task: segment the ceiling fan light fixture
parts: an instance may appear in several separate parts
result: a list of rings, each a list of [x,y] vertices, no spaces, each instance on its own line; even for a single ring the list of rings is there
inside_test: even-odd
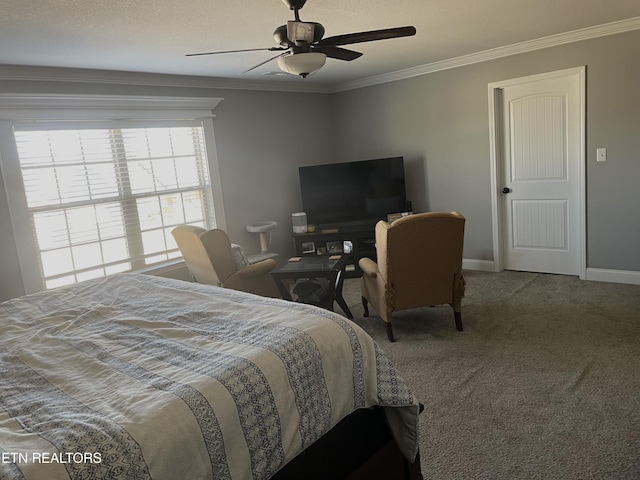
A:
[[[326,56],[324,53],[314,52],[309,52],[307,53],[300,53],[282,56],[278,58],[278,64],[280,69],[288,73],[301,76],[303,78],[312,73],[320,69],[326,62]]]

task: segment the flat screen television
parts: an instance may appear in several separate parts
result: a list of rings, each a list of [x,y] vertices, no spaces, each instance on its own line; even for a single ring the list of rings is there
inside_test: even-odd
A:
[[[381,219],[386,219],[387,214],[406,211],[407,206],[403,156],[369,160],[299,167],[299,173],[302,203],[308,224],[329,225],[374,223]]]

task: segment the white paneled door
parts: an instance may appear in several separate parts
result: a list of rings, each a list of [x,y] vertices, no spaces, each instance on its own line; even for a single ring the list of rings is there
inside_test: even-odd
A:
[[[505,269],[576,275],[580,275],[581,243],[581,159],[582,155],[581,84],[579,75],[568,75],[502,86],[501,105],[501,156],[500,192],[502,203],[502,241],[503,265]]]

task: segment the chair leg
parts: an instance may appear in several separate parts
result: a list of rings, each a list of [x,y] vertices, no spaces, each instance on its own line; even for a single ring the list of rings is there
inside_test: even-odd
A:
[[[368,303],[367,299],[365,297],[361,297],[362,303],[364,310],[364,316],[367,317],[369,316]]]
[[[461,312],[458,312],[454,311],[454,316],[457,330],[459,331],[463,331],[462,320],[461,316]]]
[[[385,322],[387,336],[389,341],[390,342],[392,343],[396,341],[395,340],[393,334],[392,326],[391,322]]]

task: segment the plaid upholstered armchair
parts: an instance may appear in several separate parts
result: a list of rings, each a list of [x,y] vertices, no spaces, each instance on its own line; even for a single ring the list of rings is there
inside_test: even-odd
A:
[[[369,315],[368,306],[369,302],[385,322],[389,341],[393,342],[392,317],[393,312],[428,306],[448,304],[453,307],[456,326],[459,331],[463,331],[461,313],[461,300],[464,294],[464,279],[462,273],[462,255],[465,219],[460,213],[433,212],[407,216],[390,223],[379,221],[375,229],[377,263],[368,258],[360,259],[359,264],[364,273],[361,280],[362,298],[365,316]]]
[[[217,229],[207,230],[200,227],[188,225],[182,225],[175,228],[172,233],[194,280],[199,283],[209,284],[256,294],[267,297],[280,297],[277,287],[269,273],[277,265],[274,259],[268,259],[252,264],[241,264],[235,260],[231,242],[227,234],[223,230]]]

